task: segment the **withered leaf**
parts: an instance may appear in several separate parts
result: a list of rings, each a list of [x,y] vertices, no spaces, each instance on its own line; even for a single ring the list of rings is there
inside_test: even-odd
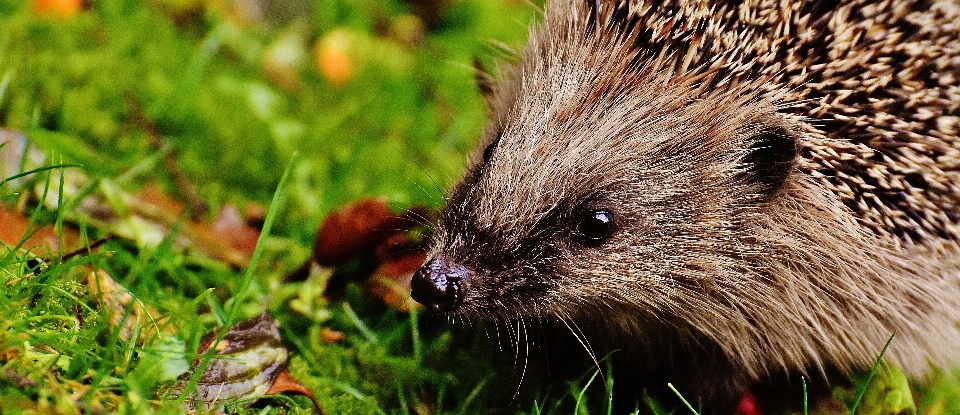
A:
[[[324,413],[314,395],[308,390],[296,379],[285,370],[279,374],[279,375],[266,393],[269,395],[272,394],[281,394],[285,393],[290,394],[298,394],[306,396],[311,400],[317,412],[322,415]]]
[[[55,229],[51,226],[45,226],[38,229],[35,225],[31,225],[30,220],[10,207],[0,204],[0,243],[12,246],[18,246],[23,238],[27,237],[21,246],[21,249],[29,251],[38,256],[49,256],[58,251],[60,239]],[[76,232],[67,228],[63,228],[63,251],[68,251],[78,247],[80,238]]]
[[[422,265],[426,258],[426,252],[421,249],[412,249],[387,256],[371,277],[366,281],[365,286],[372,294],[380,298],[388,305],[404,312],[420,306],[410,297],[410,283],[414,272]]]
[[[330,213],[320,225],[314,247],[314,258],[320,265],[334,266],[360,254],[373,251],[392,236],[410,229],[419,224],[416,215],[420,213],[413,210],[402,216],[391,212],[384,198],[369,198],[356,201]]]
[[[218,236],[228,243],[230,247],[248,256],[252,256],[252,254],[255,249],[260,233],[248,225],[244,217],[241,216],[237,208],[232,205],[225,205],[219,211],[210,229],[214,236]]]
[[[266,395],[285,368],[289,353],[282,343],[279,330],[279,324],[265,311],[260,316],[231,326],[223,335],[222,339],[217,343],[218,332],[211,332],[202,339],[200,354],[204,354],[212,348],[216,353],[210,360],[195,389],[191,391],[186,403],[187,407],[213,409],[237,400],[260,397]],[[201,358],[194,363],[193,369],[182,377],[175,394],[182,393],[190,376],[200,366]]]
[[[124,287],[118,283],[103,269],[90,272],[87,280],[88,288],[98,303],[101,309],[106,312],[109,317],[109,324],[113,327],[119,327],[119,338],[126,341],[136,334],[138,343],[143,344],[146,340],[154,338],[159,334],[173,334],[173,327],[163,324],[164,317],[160,316],[159,312],[138,300]]]
[[[329,328],[330,327],[322,327],[320,334],[321,341],[327,344],[337,343],[345,337],[345,333],[341,331],[337,331]]]
[[[248,225],[237,209],[230,205],[226,205],[218,212],[214,224],[191,221],[181,228],[181,242],[198,249],[213,258],[234,266],[242,267],[246,265],[255,247],[260,232]],[[185,209],[183,203],[166,194],[155,185],[149,185],[134,197],[126,198],[128,209],[136,215],[150,220],[166,228],[170,228],[180,221]]]

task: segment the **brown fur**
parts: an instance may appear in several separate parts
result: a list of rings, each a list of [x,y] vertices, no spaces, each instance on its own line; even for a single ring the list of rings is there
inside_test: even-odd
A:
[[[434,237],[431,256],[466,269],[454,315],[502,321],[556,320],[571,326],[600,327],[624,343],[679,345],[708,354],[706,373],[723,373],[739,386],[775,373],[869,367],[893,331],[898,333],[886,357],[913,377],[960,360],[960,66],[960,0],[807,2],[798,0],[727,2],[676,1],[672,2],[554,0],[518,62],[492,90],[491,123],[464,179],[453,191]],[[570,237],[583,204],[606,207],[616,218],[617,230],[599,246],[581,245]],[[751,155],[769,144],[773,139],[774,157],[797,154],[778,163]]]

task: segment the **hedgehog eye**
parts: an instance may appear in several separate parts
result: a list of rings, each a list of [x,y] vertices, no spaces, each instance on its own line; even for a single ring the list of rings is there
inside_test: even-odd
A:
[[[496,139],[485,148],[482,155],[484,164],[488,163],[492,155],[499,143],[501,138],[502,132],[498,134]]]
[[[774,128],[754,138],[749,152],[742,160],[750,167],[746,174],[747,179],[757,184],[763,194],[773,194],[783,187],[793,169],[798,154],[797,139],[786,130],[782,128]]]
[[[614,215],[610,211],[603,209],[586,211],[579,216],[576,225],[576,235],[579,242],[584,245],[595,246],[603,243],[611,236],[616,227]]]
[[[491,157],[499,141],[500,140],[497,140],[490,144],[484,149],[483,154],[483,163],[487,163]]]

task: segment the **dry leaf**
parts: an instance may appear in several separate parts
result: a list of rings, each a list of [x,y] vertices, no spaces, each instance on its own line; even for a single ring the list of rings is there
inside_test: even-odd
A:
[[[289,353],[282,343],[279,330],[279,324],[265,311],[260,316],[231,326],[218,343],[216,332],[210,333],[202,340],[200,354],[204,354],[212,348],[216,351],[215,356],[211,358],[195,389],[186,402],[188,409],[199,408],[211,410],[241,399],[254,398],[266,395],[285,368]],[[176,388],[181,393],[193,371],[184,374]],[[194,372],[200,364],[199,359],[194,364]]]
[[[321,341],[327,344],[332,344],[340,341],[345,337],[345,333],[341,331],[336,331],[331,329],[327,327],[323,327],[320,333],[320,337]]]
[[[251,256],[260,232],[249,226],[233,205],[226,205],[218,212],[215,222],[211,224],[189,221],[181,229],[181,243],[196,248],[210,257],[237,267],[245,267]],[[169,196],[154,185],[148,185],[136,196],[124,198],[128,209],[136,215],[161,225],[166,232],[180,221],[185,209],[183,203]]]
[[[225,205],[218,213],[210,229],[213,235],[228,243],[231,248],[248,256],[252,256],[261,232],[251,228],[233,205]]]
[[[338,265],[355,256],[372,251],[391,237],[412,228],[418,224],[410,215],[400,216],[391,212],[384,198],[367,198],[352,203],[330,213],[320,225],[314,247],[314,258],[319,264],[330,266]]]
[[[272,394],[281,394],[285,393],[290,394],[298,394],[306,396],[311,400],[317,412],[322,415],[324,413],[314,395],[308,390],[297,380],[290,375],[288,371],[284,370],[279,375],[266,393],[269,395]]]
[[[412,309],[416,309],[421,306],[410,296],[410,284],[413,274],[424,262],[426,258],[426,252],[421,249],[407,251],[403,253],[393,255],[384,261],[381,265],[367,281],[365,286],[371,293],[380,298],[387,304],[401,311],[407,312]]]
[[[138,300],[125,288],[117,282],[104,270],[95,270],[88,275],[87,283],[90,291],[99,304],[101,310],[107,311],[109,323],[112,327],[121,327],[118,336],[124,341],[128,341],[132,336],[136,335],[137,344],[141,344],[161,333],[173,334],[173,328],[164,324],[165,317],[161,316],[159,312]]]
[[[78,247],[79,237],[76,232],[70,229],[63,228],[63,236],[64,246],[60,248],[58,234],[52,226],[46,226],[39,228],[30,225],[29,219],[8,206],[0,204],[0,243],[15,247],[19,245],[24,236],[28,236],[25,242],[20,246],[22,250],[30,251],[36,256],[47,257],[61,250],[68,251]]]

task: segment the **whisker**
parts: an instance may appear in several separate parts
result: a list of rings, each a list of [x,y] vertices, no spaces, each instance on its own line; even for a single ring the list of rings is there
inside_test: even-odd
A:
[[[429,216],[414,210],[408,210],[404,213],[410,217],[405,216],[399,218],[415,221],[419,224],[425,226],[436,227],[436,223],[432,220],[431,220]]]
[[[517,320],[518,328],[518,333],[521,326],[523,331],[525,350],[523,356],[523,365],[519,380],[516,386],[515,392],[511,400],[515,399],[519,396],[520,388],[523,383],[529,362],[529,341],[526,322],[522,319]],[[517,348],[518,354],[520,349],[519,340],[518,343]],[[516,366],[516,360],[515,362],[515,368]]]
[[[606,378],[602,368],[600,366],[595,354],[586,337],[576,323],[568,320],[567,316],[560,316],[559,321],[567,327],[577,340],[584,348],[600,373],[606,383]]]
[[[424,175],[426,175],[434,186],[439,192],[441,196],[441,200],[445,202],[448,199],[446,193],[420,163],[416,161],[416,159],[400,148],[387,141],[386,144],[395,150],[399,154],[417,166]],[[400,173],[404,178],[416,184],[419,189],[431,200],[436,200],[436,195],[429,192],[408,176],[402,173]]]

